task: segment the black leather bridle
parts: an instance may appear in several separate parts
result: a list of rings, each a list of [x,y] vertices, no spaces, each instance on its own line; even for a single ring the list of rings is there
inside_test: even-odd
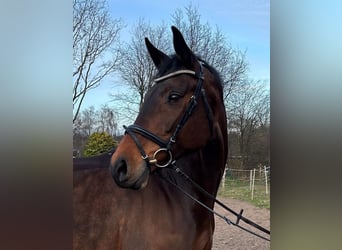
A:
[[[190,117],[194,109],[197,105],[197,101],[201,94],[206,109],[209,125],[211,136],[213,133],[213,114],[208,102],[203,86],[204,79],[202,63],[200,61],[200,69],[198,73],[190,70],[179,70],[156,79],[153,81],[159,82],[174,76],[182,74],[189,74],[198,79],[198,81],[194,92],[190,99],[187,107],[180,121],[177,125],[175,130],[167,142],[153,133],[136,124],[131,125],[127,127],[124,126],[126,133],[130,135],[139,150],[142,157],[146,162],[149,168],[152,164],[160,168],[169,167],[176,171],[181,176],[192,184],[192,186],[219,205],[227,211],[235,215],[237,218],[236,222],[232,221],[225,216],[215,211],[197,198],[193,196],[187,191],[174,182],[162,176],[159,171],[155,171],[160,177],[183,193],[188,197],[206,209],[210,212],[224,220],[227,224],[235,226],[241,229],[265,240],[269,241],[271,240],[248,229],[238,224],[242,221],[267,234],[270,234],[270,231],[250,220],[242,215],[243,209],[238,213],[231,209],[220,201],[216,199],[216,197],[208,192],[194,181],[184,172],[178,167],[177,167],[171,151],[172,145],[176,143],[176,139],[180,131],[183,127]],[[152,159],[149,158],[135,134],[139,134],[160,146],[160,148],[154,152]],[[170,156],[168,160],[165,164],[158,163],[156,156],[162,152],[166,153]]]
[[[199,62],[199,73],[191,70],[179,70],[161,77],[155,79],[154,81],[157,83],[166,79],[182,74],[188,74],[198,79],[194,92],[190,99],[187,107],[182,117],[168,141],[162,139],[153,133],[142,127],[136,124],[128,126],[123,126],[127,134],[130,135],[139,150],[142,157],[146,162],[148,167],[152,164],[156,166],[161,168],[169,166],[173,161],[172,149],[172,145],[176,143],[177,136],[192,114],[193,111],[197,104],[199,97],[202,96],[205,107],[206,108],[210,131],[212,135],[213,128],[212,121],[213,117],[211,108],[210,107],[203,87],[204,77],[202,62]],[[154,152],[151,160],[141,144],[135,134],[138,134],[146,138],[160,146],[160,148]],[[169,159],[163,163],[158,163],[157,155],[161,153],[165,153],[168,155]]]

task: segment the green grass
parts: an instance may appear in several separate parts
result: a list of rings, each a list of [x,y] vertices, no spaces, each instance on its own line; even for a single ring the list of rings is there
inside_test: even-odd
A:
[[[246,201],[258,207],[270,209],[270,192],[266,193],[265,189],[265,185],[261,183],[256,183],[254,189],[254,197],[252,201],[251,197],[252,193],[251,192],[249,184],[249,180],[243,181],[230,178],[226,178],[225,182],[225,186],[224,189],[221,183],[218,194],[220,196],[232,198],[244,201]]]

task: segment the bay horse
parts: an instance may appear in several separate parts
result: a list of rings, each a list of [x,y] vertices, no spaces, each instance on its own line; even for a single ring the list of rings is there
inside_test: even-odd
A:
[[[153,86],[146,95],[142,106],[134,124],[124,128],[126,132],[107,165],[109,157],[99,160],[99,167],[74,172],[74,249],[137,249],[141,250],[168,249],[186,250],[193,249],[211,249],[213,240],[214,224],[213,214],[188,197],[193,197],[213,210],[214,202],[198,190],[177,171],[175,167],[215,197],[224,171],[228,149],[226,112],[223,102],[223,89],[221,80],[216,70],[194,54],[187,45],[180,31],[172,25],[173,41],[175,54],[170,56],[159,50],[145,37],[145,43],[150,56],[158,71]],[[185,190],[188,195],[184,195],[179,189]]]

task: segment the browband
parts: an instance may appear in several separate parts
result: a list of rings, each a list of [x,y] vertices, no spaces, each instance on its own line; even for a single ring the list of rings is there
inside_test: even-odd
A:
[[[154,82],[158,82],[174,76],[182,74],[187,74],[194,75],[195,77],[196,73],[197,72],[190,70],[180,70],[173,72],[164,76],[154,79]]]

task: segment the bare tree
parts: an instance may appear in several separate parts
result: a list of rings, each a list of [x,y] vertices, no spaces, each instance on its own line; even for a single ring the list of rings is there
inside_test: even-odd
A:
[[[108,134],[113,137],[117,136],[116,135],[117,129],[117,116],[114,110],[106,105],[103,105],[100,109],[96,110],[93,106],[83,110],[76,119],[73,125],[73,144],[74,148],[82,152],[87,141],[90,135],[96,132],[100,133],[104,132]]]
[[[110,135],[114,136],[117,128],[117,120],[115,111],[106,105],[103,105],[99,110],[95,110],[94,105],[82,111],[74,123],[74,133],[79,133],[87,137],[91,135],[92,133],[97,132],[102,133],[100,132],[105,132]]]
[[[148,36],[157,47],[168,52],[170,47],[168,30],[165,24],[162,24],[158,26],[153,26],[148,22],[143,19],[139,19],[137,23],[131,28],[131,40],[121,46],[122,59],[119,67],[120,77],[123,81],[125,88],[119,93],[112,94],[112,99],[115,104],[117,113],[121,121],[131,122],[137,114],[143,102],[144,97],[146,93],[151,87],[153,83],[153,78],[156,72],[156,69],[147,51],[144,39]]]
[[[245,62],[244,53],[238,50],[234,50],[221,31],[216,26],[216,29],[211,28],[208,23],[202,24],[200,16],[197,9],[191,3],[185,10],[179,9],[172,15],[172,23],[181,30],[190,48],[203,59],[216,68],[220,72],[224,82],[225,97],[228,98],[229,94],[240,86],[246,74],[247,68],[247,63]],[[152,80],[155,73],[155,67],[147,52],[144,41],[144,37],[148,37],[157,48],[167,53],[171,52],[171,39],[169,29],[166,25],[152,26],[144,20],[140,19],[136,26],[132,30],[132,37],[131,41],[123,46],[124,56],[120,69],[120,74],[122,79],[138,97],[138,101],[132,98],[132,93],[121,93],[113,96],[114,101],[120,106],[122,111],[132,116],[136,114],[142,104],[144,96],[151,86],[153,82]],[[138,105],[134,104],[138,102]]]
[[[123,46],[123,53],[124,55],[119,69],[122,80],[127,83],[130,88],[136,93],[138,93],[139,107],[140,110],[145,93],[151,88],[153,81],[153,77],[156,72],[155,66],[147,52],[144,40],[145,37],[149,37],[155,45],[164,50],[168,50],[168,44],[166,30],[167,32],[166,26],[164,25],[153,27],[143,19],[140,19],[136,25],[133,28],[131,32],[132,36],[131,40]]]
[[[245,52],[233,48],[231,44],[217,26],[214,30],[208,23],[203,24],[201,21],[201,17],[197,9],[193,4],[189,4],[184,11],[181,9],[177,9],[173,16],[173,22],[182,32],[190,48],[197,54],[214,67],[220,72],[224,86],[224,97],[226,101],[232,92],[237,91],[242,88],[247,74],[248,66],[245,57]]]
[[[229,126],[231,132],[237,134],[237,145],[239,155],[242,156],[243,164],[245,167],[251,153],[252,140],[261,133],[256,133],[257,130],[261,131],[261,128],[269,127],[269,93],[264,82],[256,82],[249,80],[244,86],[243,90],[234,92],[230,95],[229,102],[230,107],[228,116],[230,117]]]
[[[109,108],[108,105],[103,105],[100,110],[96,112],[97,121],[97,131],[100,132],[105,132],[110,135],[113,136],[117,135],[116,134],[117,126],[117,121],[115,113],[113,110],[114,109]]]
[[[92,106],[87,109],[84,110],[78,115],[73,123],[73,148],[79,152],[82,152],[87,141],[89,136],[94,132],[95,132],[95,128],[96,124],[95,125],[96,118],[95,113],[95,108]]]
[[[118,120],[124,124],[128,124],[132,122],[137,115],[142,100],[138,98],[137,97],[137,90],[136,92],[133,88],[129,89],[125,88],[121,91],[113,94],[111,94],[112,100],[115,106],[115,110],[118,118]]]
[[[81,126],[83,134],[87,137],[89,137],[96,129],[96,112],[94,106],[89,107],[89,108],[82,111],[82,115],[80,118],[82,126],[81,124]]]
[[[109,13],[105,0],[73,0],[73,65],[74,69],[73,74],[73,107],[74,111],[73,118],[74,123],[79,113],[82,103],[87,91],[96,87],[100,84],[103,79],[114,71],[118,65],[120,54],[117,48],[119,36],[119,33],[123,26],[121,21],[117,19],[112,19]]]
[[[256,159],[253,155],[257,148],[254,146],[259,143],[258,136],[267,137],[265,134],[261,135],[262,131],[269,131],[269,91],[265,88],[267,84],[260,82],[256,82],[248,78],[248,65],[245,58],[245,52],[233,48],[231,44],[217,26],[215,30],[207,23],[202,23],[200,15],[197,8],[192,3],[183,10],[179,8],[172,17],[175,24],[183,33],[187,42],[192,50],[210,64],[215,67],[220,74],[224,85],[224,98],[228,114],[228,126],[230,130],[230,134],[234,134],[229,141],[231,147],[240,158],[244,167],[252,162],[251,158]],[[263,156],[268,154],[267,147],[264,147]]]

